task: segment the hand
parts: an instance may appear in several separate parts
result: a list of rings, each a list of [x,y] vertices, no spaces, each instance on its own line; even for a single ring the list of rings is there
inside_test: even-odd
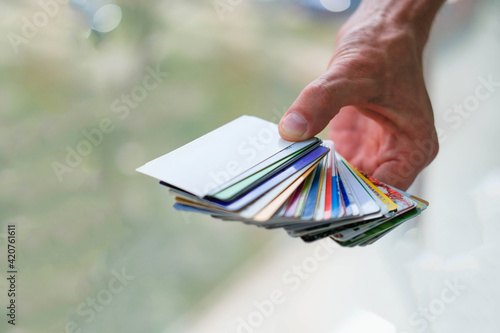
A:
[[[325,74],[308,85],[301,93],[280,122],[279,126],[280,134],[285,140],[294,141],[304,140],[315,135],[330,123],[329,138],[334,141],[336,150],[357,168],[384,182],[405,190],[410,186],[420,171],[434,159],[438,151],[438,141],[434,125],[433,111],[424,82],[422,64],[422,53],[426,38],[418,35],[418,29],[392,22],[388,22],[386,17],[360,8],[339,31],[336,50]]]

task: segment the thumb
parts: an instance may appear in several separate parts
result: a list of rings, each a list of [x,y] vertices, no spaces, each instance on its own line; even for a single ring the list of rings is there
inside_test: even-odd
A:
[[[279,126],[279,132],[282,138],[288,141],[302,141],[314,136],[325,128],[333,117],[339,112],[342,107],[356,103],[355,96],[360,96],[355,92],[359,90],[353,82],[345,77],[335,78],[331,77],[321,77],[310,83],[300,94],[280,121]]]

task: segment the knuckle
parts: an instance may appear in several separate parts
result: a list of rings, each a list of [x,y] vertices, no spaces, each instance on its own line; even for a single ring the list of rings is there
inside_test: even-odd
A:
[[[327,107],[331,105],[332,95],[325,79],[319,79],[314,81],[307,86],[304,90],[305,97],[310,100],[314,101],[313,103],[322,107]]]
[[[432,143],[431,146],[429,154],[429,163],[431,163],[437,156],[440,148],[439,145],[439,141],[436,133],[433,133],[431,140]]]

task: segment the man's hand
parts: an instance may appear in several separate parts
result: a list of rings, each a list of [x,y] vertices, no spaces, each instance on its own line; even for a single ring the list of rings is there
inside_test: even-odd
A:
[[[308,85],[292,105],[279,124],[280,135],[286,140],[299,142],[315,135],[330,123],[329,137],[335,142],[335,149],[355,166],[382,181],[402,189],[407,189],[421,170],[434,159],[438,151],[438,142],[434,124],[432,107],[425,86],[422,65],[422,53],[432,21],[439,7],[438,1],[426,0],[403,0],[393,1],[369,0],[365,0],[356,12],[341,29],[337,37],[337,46],[326,73]]]

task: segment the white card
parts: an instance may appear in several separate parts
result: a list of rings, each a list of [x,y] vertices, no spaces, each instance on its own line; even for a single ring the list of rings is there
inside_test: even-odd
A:
[[[375,213],[380,212],[381,209],[379,205],[366,189],[363,186],[344,164],[340,159],[340,155],[336,154],[338,159],[338,166],[345,176],[359,203],[362,214],[367,215]]]
[[[217,187],[230,181],[251,168],[294,144],[280,138],[277,124],[252,116],[242,116],[230,122],[175,150],[153,160],[138,168],[137,171],[152,177],[197,196],[201,198],[208,194]]]

